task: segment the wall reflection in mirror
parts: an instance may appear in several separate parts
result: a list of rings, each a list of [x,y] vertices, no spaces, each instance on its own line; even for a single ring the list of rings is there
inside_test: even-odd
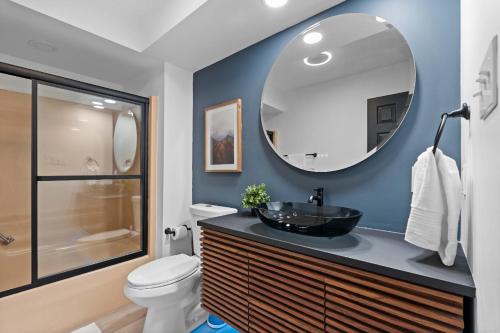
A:
[[[408,111],[414,91],[416,76],[415,64],[409,45],[399,31],[383,18],[362,14],[346,14],[332,17],[313,25],[295,37],[281,53],[268,76],[262,97],[261,120],[264,133],[270,145],[281,158],[293,166],[307,171],[322,172],[336,171],[357,164],[375,153],[390,139],[401,124]]]

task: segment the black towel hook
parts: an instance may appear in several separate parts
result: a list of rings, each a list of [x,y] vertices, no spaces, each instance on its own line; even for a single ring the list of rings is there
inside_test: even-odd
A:
[[[446,123],[447,118],[455,118],[460,117],[469,120],[470,118],[470,111],[469,106],[465,103],[464,103],[461,108],[448,113],[445,113],[441,115],[441,121],[439,126],[434,140],[433,153],[434,155],[435,153],[437,148],[443,131]]]

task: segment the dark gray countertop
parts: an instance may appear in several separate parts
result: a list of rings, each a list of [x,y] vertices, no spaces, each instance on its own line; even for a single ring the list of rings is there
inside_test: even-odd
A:
[[[274,229],[264,224],[257,218],[239,214],[235,214],[199,221],[197,225],[210,229],[300,253],[380,274],[428,287],[469,297],[475,297],[475,285],[468,264],[461,246],[459,247],[454,267],[447,267],[442,264],[437,253],[421,249],[404,241],[403,234],[363,228],[357,228],[347,235],[336,237],[316,237],[291,233]]]

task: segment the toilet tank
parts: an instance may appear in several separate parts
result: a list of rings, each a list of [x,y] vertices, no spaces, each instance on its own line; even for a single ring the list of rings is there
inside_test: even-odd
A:
[[[200,236],[201,230],[197,223],[198,221],[206,219],[237,213],[237,209],[228,207],[225,207],[201,203],[190,205],[190,209],[192,216],[192,224],[191,222],[193,237],[193,250],[195,255],[199,256],[201,248],[200,243]]]

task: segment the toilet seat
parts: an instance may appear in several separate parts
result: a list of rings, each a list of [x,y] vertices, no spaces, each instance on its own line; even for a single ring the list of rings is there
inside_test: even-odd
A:
[[[139,289],[149,289],[158,288],[173,284],[182,280],[190,276],[198,270],[200,261],[198,257],[183,254],[157,259],[142,266],[136,269],[129,274],[127,280],[130,288]]]

